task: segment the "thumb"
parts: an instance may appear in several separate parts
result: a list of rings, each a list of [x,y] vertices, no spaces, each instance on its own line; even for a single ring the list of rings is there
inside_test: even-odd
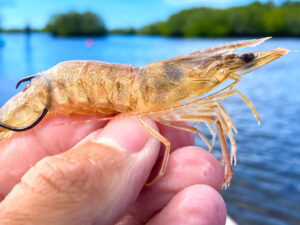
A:
[[[156,160],[160,146],[159,142],[146,131],[134,117],[124,119],[116,119],[109,122],[105,128],[94,132],[70,150],[61,154],[44,158],[26,173],[21,180],[0,204],[0,223],[23,224],[112,224],[118,221],[135,200],[147,179]],[[157,129],[154,122],[147,120],[149,125]]]

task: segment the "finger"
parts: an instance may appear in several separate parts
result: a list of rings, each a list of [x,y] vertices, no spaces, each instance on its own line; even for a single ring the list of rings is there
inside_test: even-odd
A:
[[[131,208],[128,215],[123,218],[120,224],[135,224],[136,220],[142,224],[146,223],[156,212],[160,210],[179,192],[185,188],[197,184],[205,184],[214,188],[215,190],[220,191],[223,180],[223,171],[218,161],[208,152],[197,147],[187,147],[181,148],[173,152],[170,157],[165,175],[150,187],[145,187],[142,191],[136,203]]]
[[[74,124],[72,123],[75,121],[95,118],[95,116],[80,116],[72,117],[61,115],[54,116],[48,116],[38,125],[32,129],[24,132],[16,133],[10,138],[4,141],[0,142],[0,200],[9,193],[9,192],[20,180],[25,172],[43,158],[49,155],[57,154],[68,150],[93,131],[102,127],[107,123],[105,122],[101,122]],[[58,124],[65,124],[63,125],[56,125]]]
[[[167,225],[179,225],[183,224],[196,225],[225,225],[226,219],[226,206],[224,201],[219,193],[214,189],[209,186],[205,185],[193,185],[181,191],[175,195],[165,208],[156,215],[151,220],[147,225],[158,225],[162,224]]]
[[[43,158],[47,156],[61,153],[69,149],[93,131],[105,125],[106,121],[82,123],[73,123],[78,121],[93,120],[102,116],[85,116],[81,115],[73,116],[56,115],[54,116],[48,116],[37,126],[31,130],[19,133],[15,133],[14,136],[4,141],[0,142],[0,202],[20,180],[27,170]],[[159,124],[159,128],[164,135],[172,141],[172,149],[194,144],[194,136],[192,133],[180,130]]]
[[[119,219],[136,199],[147,178],[156,159],[161,144],[147,132],[135,118],[111,120],[103,130],[94,132],[69,151],[51,157],[47,157],[39,162],[23,176],[20,184],[16,185],[3,201],[0,207],[0,222],[6,219],[13,224],[17,221],[30,221],[31,224],[112,224]],[[156,129],[154,122],[146,121]]]

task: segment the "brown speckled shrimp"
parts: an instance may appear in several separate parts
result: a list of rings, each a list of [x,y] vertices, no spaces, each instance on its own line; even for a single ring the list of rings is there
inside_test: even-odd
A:
[[[151,184],[164,174],[170,152],[170,142],[145,122],[143,117],[147,116],[159,123],[198,134],[211,150],[218,135],[222,151],[222,157],[221,161],[224,165],[225,174],[224,183],[225,188],[229,185],[232,177],[232,164],[236,159],[236,145],[233,132],[236,132],[233,122],[221,103],[223,99],[237,93],[251,109],[259,122],[259,117],[252,103],[244,95],[233,87],[242,79],[241,75],[258,68],[286,54],[289,50],[281,48],[271,50],[237,54],[232,51],[236,49],[257,45],[270,38],[264,38],[253,40],[233,43],[198,51],[188,54],[138,67],[128,65],[114,64],[95,61],[71,61],[63,62],[46,71],[22,79],[16,86],[25,81],[31,81],[22,91],[8,101],[0,110],[0,141],[17,132],[27,130],[36,125],[47,113],[60,114],[105,114],[110,115],[102,120],[108,120],[118,117],[135,116],[148,131],[166,146],[162,166],[157,177],[149,184]],[[195,127],[180,125],[175,121],[193,121],[199,123],[205,123],[212,135],[211,141]],[[231,84],[220,90],[205,97],[201,97],[226,80],[234,80]],[[231,154],[228,153],[227,136],[231,145]]]

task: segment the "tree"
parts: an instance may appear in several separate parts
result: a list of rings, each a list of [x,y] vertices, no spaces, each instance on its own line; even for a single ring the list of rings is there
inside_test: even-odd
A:
[[[71,11],[64,14],[57,14],[52,16],[49,23],[46,26],[44,30],[53,34],[57,36],[98,36],[105,35],[107,32],[106,28],[102,19],[94,13],[90,12],[79,13],[75,11]]]
[[[202,36],[270,36],[300,36],[300,2],[288,1],[285,2],[281,5],[276,5],[272,0],[265,3],[256,1],[246,6],[241,6],[224,9],[216,9],[203,7],[184,10],[172,15],[165,21],[160,22],[148,25],[139,30],[139,34],[177,36],[193,37]]]

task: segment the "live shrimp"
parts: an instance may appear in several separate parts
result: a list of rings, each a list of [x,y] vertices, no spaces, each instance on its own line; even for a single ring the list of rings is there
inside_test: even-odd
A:
[[[235,94],[239,95],[244,102],[248,105],[259,123],[260,119],[254,106],[248,98],[235,89],[236,84],[242,79],[242,75],[258,68],[286,54],[288,50],[283,48],[279,48],[267,51],[259,51],[240,54],[232,53],[236,49],[257,45],[270,38],[259,39],[232,43],[191,53],[173,58],[152,63],[141,67],[129,65],[107,63],[96,61],[69,61],[60,63],[46,71],[24,78],[18,82],[17,87],[23,82],[31,81],[23,90],[12,98],[0,109],[0,140],[4,140],[14,133],[27,130],[37,125],[47,113],[68,115],[73,114],[104,114],[108,116],[101,120],[107,120],[119,117],[136,116],[147,131],[166,146],[162,165],[158,175],[150,184],[154,182],[164,174],[170,153],[170,142],[158,132],[149,126],[143,119],[146,116],[159,123],[198,134],[207,145],[209,150],[212,150],[216,136],[218,136],[222,152],[221,162],[225,165],[224,186],[227,187],[230,183],[232,176],[232,165],[236,160],[236,143],[234,137],[235,127],[229,115],[221,104],[223,99]],[[175,121],[186,121],[206,124],[213,137],[209,140],[196,126],[189,126],[180,124]],[[202,96],[211,91],[226,80],[234,81],[224,88],[204,97]],[[228,137],[231,146],[231,150],[229,155],[226,138]]]

